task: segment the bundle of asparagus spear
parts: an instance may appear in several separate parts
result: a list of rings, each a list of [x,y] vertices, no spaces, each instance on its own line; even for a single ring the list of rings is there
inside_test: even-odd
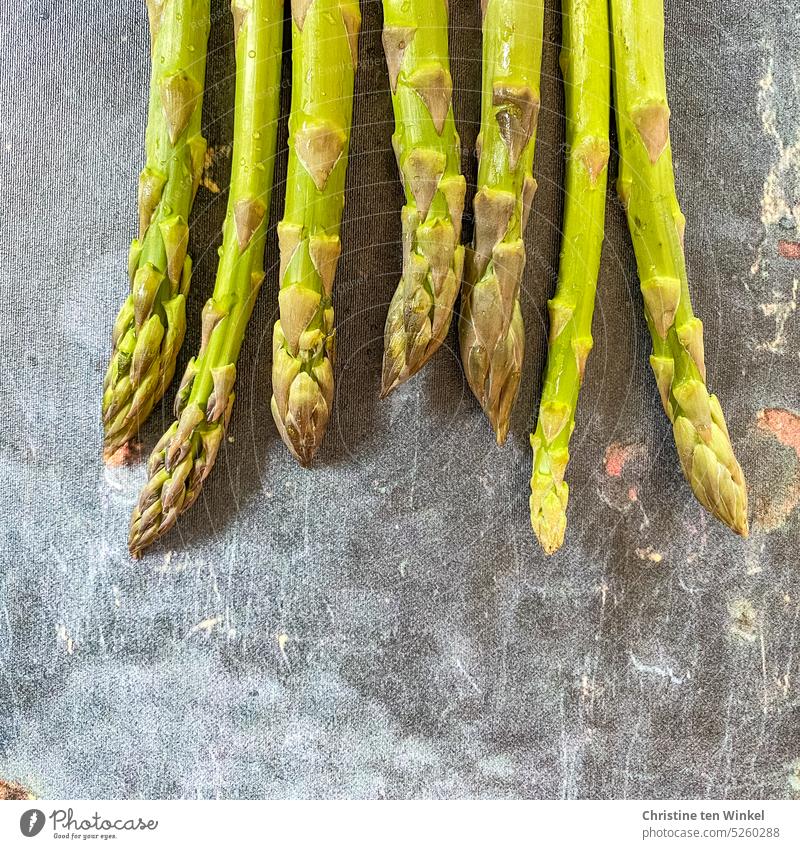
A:
[[[693,315],[688,286],[683,244],[685,221],[676,198],[669,134],[669,112],[665,81],[663,0],[611,0],[614,69],[614,90],[620,154],[619,195],[626,209],[637,262],[647,322],[653,342],[653,353],[650,360],[665,411],[670,420],[682,468],[698,500],[705,508],[743,537],[748,535],[747,494],[743,474],[733,452],[719,400],[707,391],[702,322]]]
[[[358,0],[294,0],[292,6],[293,28],[293,70],[292,107],[289,121],[290,145],[284,218],[278,228],[281,258],[280,318],[274,328],[271,408],[276,425],[287,447],[303,466],[309,464],[324,435],[333,401],[334,387],[333,369],[334,333],[331,294],[341,247],[339,233],[342,216],[360,19]]]
[[[676,199],[670,149],[664,63],[663,0],[562,0],[562,67],[565,88],[567,156],[563,236],[557,287],[549,306],[549,350],[534,434],[530,505],[532,526],[545,552],[552,553],[564,543],[568,489],[565,478],[580,386],[592,346],[592,318],[604,231],[613,48],[613,86],[620,153],[618,192],[626,208],[653,345],[652,366],[685,474],[700,503],[739,534],[747,535],[747,495],[719,402],[706,388],[702,324],[692,313],[683,250],[684,221]],[[459,338],[466,378],[501,444],[506,438],[523,368],[524,340],[520,287],[526,260],[523,240],[537,186],[533,176],[543,32],[543,0],[480,0],[483,25],[483,79],[473,240],[468,250],[460,244],[466,182],[460,171],[460,145],[452,109],[447,0],[383,0],[383,39],[395,120],[393,144],[406,198],[401,217],[403,271],[386,318],[381,395],[386,395],[420,370],[446,338],[463,277]],[[309,465],[325,434],[333,400],[334,319],[331,296],[339,256],[360,18],[358,0],[291,0],[293,70],[288,175],[283,219],[278,227],[280,258],[279,318],[273,335],[272,414],[285,445],[303,465]],[[277,135],[283,7],[281,0],[232,0],[237,70],[232,174],[216,286],[203,311],[200,352],[190,360],[175,397],[175,422],[158,442],[148,462],[148,479],[133,513],[128,547],[135,556],[174,526],[179,515],[195,502],[219,452],[231,416],[239,351],[264,275],[264,254]],[[151,30],[152,70],[145,167],[139,182],[139,233],[129,252],[130,293],[115,323],[103,397],[106,458],[125,448],[170,384],[185,331],[185,307],[190,285],[189,218],[206,151],[200,131],[210,0],[147,0]]]
[[[702,323],[692,314],[683,250],[684,221],[676,199],[670,151],[664,62],[663,0],[610,0],[615,100],[621,161],[618,188],[628,216],[654,352],[650,358],[665,410],[670,419],[683,471],[701,505],[738,533],[747,536],[747,498],[743,475],[733,453],[720,404],[706,389]],[[545,552],[552,553],[561,546],[565,534],[568,486],[564,479],[579,389],[592,345],[591,325],[603,233],[608,146],[610,49],[607,0],[562,0],[563,42],[561,63],[565,86],[567,148],[566,205],[558,285],[550,305],[549,350],[536,430],[532,437],[531,524]],[[506,106],[496,87],[497,65],[515,84],[538,73],[540,51],[515,49],[531,22],[541,20],[541,4],[524,0],[484,0],[484,72],[481,161],[475,207],[475,236],[462,313],[462,356],[469,383],[489,416],[500,443],[505,438],[522,360],[521,318],[514,306],[524,252],[507,247],[527,218],[526,200],[509,192],[504,199],[492,185],[520,164],[512,144],[487,146],[485,140],[509,130]],[[531,99],[517,92],[514,115],[519,145],[533,147],[533,134],[527,125]]]
[[[448,64],[448,0],[384,0],[383,41],[392,93],[396,129],[392,141],[406,197],[402,215],[403,275],[390,304],[385,326],[382,389],[382,397],[419,371],[442,343],[448,331],[463,272],[464,250],[460,242],[466,183],[460,172],[460,140],[456,131],[452,107],[452,80]]]
[[[479,154],[478,188],[474,202],[475,222],[473,244],[468,257],[459,331],[463,366],[470,386],[490,420],[499,445],[506,441],[510,416],[521,377],[524,348],[524,329],[519,300],[520,283],[526,259],[523,238],[536,188],[532,170],[539,105],[539,82],[543,32],[543,0],[489,0],[483,6],[483,74],[481,127],[477,142]]]
[[[578,395],[588,357],[593,345],[591,329],[603,237],[609,152],[610,55],[607,0],[564,0],[562,7],[562,48],[560,59],[565,89],[567,160],[562,248],[555,296],[549,302],[549,348],[536,429],[531,438],[533,457],[530,505],[532,527],[546,553],[552,553],[561,546],[565,534],[568,486],[563,477],[569,459],[568,446],[574,425]]]
[[[131,291],[115,322],[112,339],[113,353],[106,373],[102,406],[105,456],[109,458],[135,438],[140,427],[172,379],[186,327],[185,308],[191,277],[191,259],[187,256],[189,215],[202,174],[206,145],[200,131],[207,45],[210,23],[209,0],[147,0],[151,34],[152,69],[149,112],[146,140],[147,163],[139,179],[139,234],[131,246],[129,264]]]
[[[234,0],[232,8],[236,41],[236,100],[232,173],[220,260],[214,292],[202,312],[202,340],[199,354],[190,360],[175,398],[176,421],[155,446],[148,463],[149,478],[133,511],[128,549],[135,556],[174,525],[179,515],[195,502],[218,454],[232,411],[237,358],[254,303],[264,277],[264,249],[276,146],[283,18],[281,0]],[[179,0],[166,0],[161,15],[181,15]],[[194,9],[186,8],[183,12],[188,17]],[[191,20],[185,27],[192,30]]]

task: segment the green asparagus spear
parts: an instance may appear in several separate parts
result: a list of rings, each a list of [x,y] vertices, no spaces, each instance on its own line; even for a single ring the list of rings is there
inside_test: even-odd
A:
[[[673,424],[673,432],[683,471],[698,500],[707,510],[742,536],[748,535],[746,486],[742,472],[734,455],[720,403],[707,389],[702,324],[692,313],[683,247],[685,221],[676,198],[669,132],[669,111],[665,81],[663,0],[611,0],[614,65],[614,88],[621,162],[617,189],[625,206],[637,263],[646,316],[654,347],[650,360],[666,413]]]
[[[357,0],[292,0],[293,83],[287,185],[284,217],[278,228],[281,256],[280,320],[276,322],[273,337],[272,414],[284,442],[303,466],[308,465],[324,436],[333,401],[334,387],[333,371],[334,333],[331,293],[341,248],[340,233],[351,122],[360,14]]]
[[[105,376],[102,412],[105,433],[104,455],[107,459],[136,436],[139,428],[165,391],[174,374],[176,358],[185,334],[185,302],[191,279],[191,259],[187,256],[189,215],[201,177],[206,146],[200,130],[208,35],[210,23],[209,0],[147,0],[151,34],[152,66],[149,113],[146,141],[147,162],[139,181],[139,236],[131,244],[129,263],[131,291],[115,322],[112,339],[113,353]]]
[[[130,552],[135,556],[174,525],[179,515],[193,504],[212,468],[227,427],[233,406],[236,363],[244,335],[264,274],[264,254],[278,125],[281,51],[283,18],[281,0],[233,0],[232,9],[236,39],[236,62],[237,66],[232,177],[215,290],[203,309],[201,349],[197,357],[190,360],[176,397],[175,410],[177,419],[155,447],[148,464],[149,479],[133,512],[129,541]]]
[[[565,531],[568,486],[563,477],[569,459],[568,446],[574,427],[575,412],[586,361],[593,344],[591,327],[603,237],[609,150],[610,62],[607,0],[562,0],[562,49],[560,59],[565,89],[567,160],[564,223],[558,282],[554,298],[548,303],[550,319],[549,349],[536,430],[531,439],[533,458],[530,505],[532,526],[545,552],[551,554],[562,545]]]
[[[526,259],[523,237],[536,187],[532,172],[540,97],[539,86],[543,31],[543,0],[489,0],[483,4],[483,81],[481,129],[478,139],[479,156],[478,189],[474,203],[475,226],[473,244],[467,256],[460,326],[461,357],[468,383],[489,418],[499,444],[503,444],[508,432],[510,414],[519,387],[524,351],[524,328],[519,302],[520,283]]]
[[[465,250],[459,245],[466,183],[460,172],[460,142],[455,127],[452,108],[452,81],[449,68],[447,0],[383,0],[384,20],[383,39],[392,93],[395,122],[393,144],[407,200],[402,212],[403,256],[403,276],[391,301],[385,325],[382,388],[382,397],[416,373],[440,346],[449,329],[454,302],[459,291]]]

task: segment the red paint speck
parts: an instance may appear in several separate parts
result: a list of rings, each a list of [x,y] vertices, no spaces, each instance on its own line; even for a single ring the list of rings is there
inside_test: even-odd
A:
[[[787,259],[796,260],[800,260],[800,242],[781,240],[778,243],[778,251],[781,256]]]
[[[604,460],[604,466],[606,474],[612,477],[620,477],[627,462],[642,451],[642,446],[638,444],[624,444],[615,442],[609,445],[606,450]]]

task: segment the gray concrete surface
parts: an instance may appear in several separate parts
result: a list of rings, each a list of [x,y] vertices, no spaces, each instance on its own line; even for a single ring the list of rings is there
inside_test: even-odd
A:
[[[546,298],[554,286],[562,202],[563,101],[556,59],[561,22],[555,4],[548,2],[536,197],[523,299],[528,345],[526,369],[508,445],[499,450],[465,384],[452,337],[422,376],[384,402],[377,401],[383,317],[399,273],[399,191],[390,144],[390,105],[380,47],[380,4],[366,1],[342,259],[335,294],[339,331],[336,409],[326,444],[313,471],[301,471],[283,448],[268,412],[271,327],[276,314],[277,250],[274,227],[282,207],[285,150],[279,162],[267,254],[268,274],[243,351],[231,437],[201,500],[170,537],[138,564],[124,550],[128,515],[145,474],[142,464],[107,470],[100,464],[100,390],[113,318],[126,290],[125,267],[144,132],[148,35],[143,1],[26,0],[0,7],[0,516],[0,775],[46,797],[799,797],[800,791],[798,503],[800,499],[797,289],[800,275],[800,51],[798,11],[789,2],[669,2],[666,16],[673,144],[696,311],[705,320],[708,367],[751,488],[753,536],[742,542],[706,516],[689,495],[647,363],[649,347],[622,210],[612,196],[591,355],[574,439],[567,546],[551,560],[540,554],[528,524],[529,434],[543,366]],[[451,2],[456,107],[467,173],[472,182],[480,71],[477,0]],[[209,176],[225,189],[232,127],[232,47],[226,3],[215,2],[205,130],[218,155]],[[199,311],[211,290],[226,194],[200,190],[191,247],[196,269],[183,365],[197,345]],[[170,419],[171,392],[142,435],[148,448]]]

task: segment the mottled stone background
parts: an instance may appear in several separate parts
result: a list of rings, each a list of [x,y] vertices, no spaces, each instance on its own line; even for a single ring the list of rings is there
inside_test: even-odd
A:
[[[126,291],[126,251],[134,231],[136,179],[141,166],[148,73],[146,12],[142,0],[23,0],[0,8],[0,353],[0,775],[46,797],[800,797],[800,669],[798,297],[800,270],[800,24],[795,4],[704,0],[667,3],[668,77],[677,181],[688,223],[686,241],[696,311],[704,318],[712,389],[721,397],[752,496],[752,536],[740,541],[708,517],[689,495],[647,362],[648,341],[623,213],[612,195],[591,355],[573,443],[568,544],[550,560],[537,549],[528,521],[529,433],[538,397],[545,345],[545,300],[554,288],[562,207],[563,99],[557,62],[560,22],[556,4],[548,0],[536,195],[522,305],[528,329],[526,370],[508,444],[499,450],[463,379],[453,336],[420,377],[382,403],[377,399],[384,313],[399,276],[401,195],[390,145],[391,112],[380,42],[380,3],[366,1],[342,260],[335,295],[339,332],[336,409],[326,443],[312,472],[300,470],[281,444],[268,411],[271,327],[276,316],[277,252],[274,228],[282,207],[288,96],[286,88],[265,284],[243,349],[231,436],[203,498],[173,534],[138,564],[125,555],[128,515],[145,474],[142,464],[107,470],[100,464],[100,392],[113,319]],[[205,124],[215,155],[197,201],[191,247],[196,269],[188,335],[179,370],[197,346],[200,307],[211,292],[230,165],[233,54],[228,4],[215,1]],[[453,68],[466,174],[474,183],[480,69],[478,0],[451,0]],[[142,436],[148,448],[170,419],[171,393]]]

